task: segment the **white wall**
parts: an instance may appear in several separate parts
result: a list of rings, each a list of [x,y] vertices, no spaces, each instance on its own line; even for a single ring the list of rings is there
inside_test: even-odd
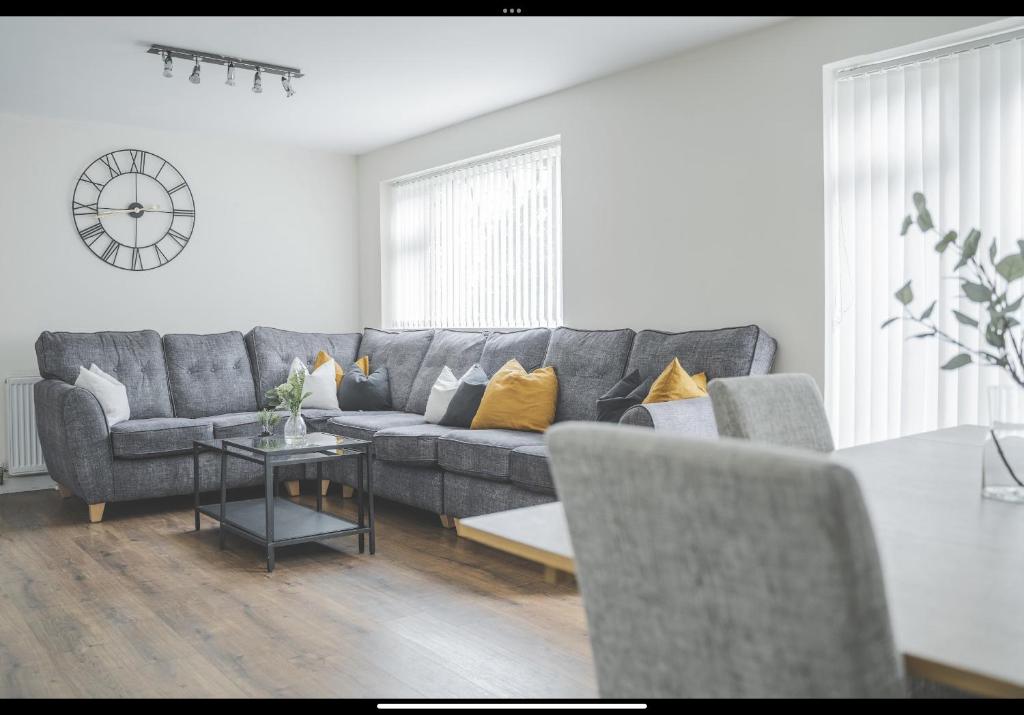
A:
[[[76,123],[0,115],[0,378],[37,372],[33,343],[42,330],[78,331],[152,329],[162,333],[243,331],[259,324],[301,330],[344,331],[359,329],[355,232],[355,160],[351,156],[257,143],[111,125]],[[187,179],[195,197],[197,217],[191,241],[179,257],[159,269],[135,273],[110,267],[93,255],[78,236],[71,215],[71,200],[77,178],[88,164],[107,151],[128,147],[149,150],[171,161]],[[6,392],[0,398],[0,460],[6,460]]]
[[[583,328],[631,327],[676,330],[757,323],[780,340],[776,371],[803,371],[824,382],[824,286],[822,66],[829,62],[902,45],[996,19],[994,18],[801,18],[579,86],[363,155],[358,160],[362,323],[380,323],[379,183],[400,175],[555,134],[562,135],[563,168],[564,316],[566,325]]]

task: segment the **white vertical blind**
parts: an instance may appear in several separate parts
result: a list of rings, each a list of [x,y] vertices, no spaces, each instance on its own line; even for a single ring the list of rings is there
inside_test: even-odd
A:
[[[936,234],[921,235],[915,225],[904,238],[899,235],[902,217],[913,212],[912,193],[923,191],[936,226],[941,230],[982,230],[981,256],[996,235],[999,255],[1017,251],[1024,224],[1022,85],[1022,39],[1013,38],[864,73],[839,73],[832,81],[832,101],[826,148],[827,254],[829,326],[826,373],[826,402],[838,446],[846,446],[960,424],[988,422],[987,387],[1011,382],[998,368],[973,365],[947,372],[939,367],[960,351],[933,339],[905,340],[921,330],[902,320],[880,331],[883,320],[901,313],[892,293],[912,279],[917,313],[937,298],[934,314],[941,329],[974,348],[984,345],[980,330],[959,324],[950,312],[955,309],[980,320],[979,305],[959,297],[959,283],[951,278],[958,251],[935,252]]]
[[[387,244],[382,252],[384,322],[396,328],[455,327],[471,328],[557,326],[562,318],[561,211],[560,143],[556,137],[394,181],[385,186],[388,221],[382,236]]]

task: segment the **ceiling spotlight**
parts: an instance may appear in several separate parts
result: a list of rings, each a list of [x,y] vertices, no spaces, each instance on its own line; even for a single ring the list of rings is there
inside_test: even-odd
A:
[[[235,67],[233,62],[229,62],[227,66],[227,75],[226,79],[225,84],[232,87],[236,85],[235,72]]]
[[[295,93],[291,85],[290,76],[290,72],[281,77],[281,82],[287,97],[292,97]]]
[[[170,52],[165,51],[163,54],[163,76],[168,78],[173,76],[173,61]]]
[[[197,55],[195,58],[195,65],[193,70],[189,78],[190,82],[197,85],[200,83],[200,63],[199,58]]]
[[[252,90],[255,93],[262,93],[263,90],[262,85],[261,69],[257,67],[254,79]]]

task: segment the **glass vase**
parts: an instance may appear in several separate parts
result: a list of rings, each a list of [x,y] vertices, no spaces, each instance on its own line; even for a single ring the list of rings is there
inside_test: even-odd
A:
[[[289,444],[301,443],[305,440],[307,433],[307,427],[300,413],[293,413],[287,419],[284,426],[284,434],[285,442]]]
[[[983,450],[982,481],[982,496],[986,498],[1024,504],[1024,390],[1018,387],[1000,386],[988,389],[990,420],[989,430]]]

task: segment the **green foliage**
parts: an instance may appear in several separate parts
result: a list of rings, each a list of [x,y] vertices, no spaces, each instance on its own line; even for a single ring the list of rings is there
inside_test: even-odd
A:
[[[276,424],[280,422],[281,416],[279,413],[271,409],[264,409],[259,411],[257,416],[258,422],[265,432],[272,432]]]
[[[978,251],[982,236],[981,230],[972,227],[962,239],[957,231],[949,230],[943,233],[935,226],[924,195],[917,191],[912,197],[917,216],[907,214],[901,225],[900,236],[906,236],[915,223],[922,232],[934,231],[941,237],[933,247],[940,255],[953,246],[960,254],[953,268],[963,297],[977,305],[983,322],[956,309],[951,311],[959,325],[980,330],[985,345],[981,348],[973,346],[942,330],[933,316],[937,301],[933,301],[917,317],[910,307],[915,298],[910,280],[893,294],[902,307],[902,315],[890,318],[882,323],[882,329],[901,319],[915,323],[926,330],[909,336],[913,338],[935,337],[960,349],[959,353],[941,366],[943,370],[955,370],[970,364],[977,358],[981,364],[994,366],[1006,370],[1017,383],[1024,386],[1024,343],[1018,329],[1022,325],[1017,315],[1024,301],[1024,295],[1020,295],[1024,285],[1017,282],[1024,279],[1024,238],[1017,241],[1018,252],[998,258],[998,241],[993,237],[986,252],[979,256]],[[1010,301],[1009,293],[1019,296]]]
[[[267,392],[266,395],[272,407],[285,407],[294,417],[300,413],[302,402],[310,396],[312,392],[304,392],[305,372],[300,370],[290,375],[287,381]]]

